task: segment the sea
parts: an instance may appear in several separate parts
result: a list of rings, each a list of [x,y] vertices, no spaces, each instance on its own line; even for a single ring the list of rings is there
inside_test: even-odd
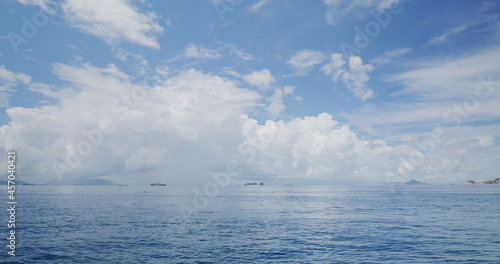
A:
[[[500,185],[458,185],[345,187],[335,186],[230,186],[212,190],[190,186],[34,186],[18,186],[16,194],[15,256],[8,255],[8,205],[4,201],[1,227],[2,241],[0,263],[279,263],[500,263]],[[7,188],[3,194],[7,202]]]

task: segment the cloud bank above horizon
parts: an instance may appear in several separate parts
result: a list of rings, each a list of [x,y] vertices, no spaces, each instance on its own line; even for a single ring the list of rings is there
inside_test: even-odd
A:
[[[497,14],[500,6],[488,1],[473,3],[462,1],[442,17],[457,17],[456,25],[449,21],[429,30],[417,9],[426,4],[403,1],[323,1],[290,4],[287,14],[278,1],[224,1],[204,2],[188,8],[182,2],[156,3],[145,1],[91,1],[85,5],[75,1],[19,0],[5,5],[4,15],[14,26],[4,26],[0,52],[0,147],[3,151],[16,150],[20,155],[19,171],[25,181],[38,183],[67,178],[102,178],[116,183],[135,184],[163,181],[180,184],[194,184],[211,180],[209,175],[226,170],[228,164],[237,164],[239,169],[232,181],[260,180],[277,183],[292,182],[307,184],[378,184],[415,179],[432,183],[460,183],[470,179],[478,181],[496,177],[500,156],[499,67],[500,51]],[[401,31],[412,24],[422,26],[419,32]],[[474,41],[463,43],[460,39],[472,37]],[[403,11],[390,13],[397,6]],[[431,3],[436,6],[448,3]]]

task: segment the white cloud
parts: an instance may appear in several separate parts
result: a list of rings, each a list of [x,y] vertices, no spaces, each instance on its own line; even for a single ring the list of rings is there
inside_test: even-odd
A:
[[[258,71],[254,71],[248,74],[243,76],[243,79],[251,85],[256,86],[260,89],[262,90],[266,90],[270,88],[272,83],[276,80],[274,78],[272,75],[269,70],[265,69],[264,70]]]
[[[349,57],[349,62],[345,61],[341,53],[335,53],[331,55],[331,59],[329,63],[324,65],[322,68],[325,74],[332,76],[332,80],[336,82],[340,79],[347,87],[347,88],[353,92],[355,97],[364,101],[370,98],[374,95],[373,90],[366,88],[366,84],[370,79],[368,75],[373,69],[371,65],[363,63],[361,58],[353,55]]]
[[[464,31],[474,24],[468,23],[467,23],[459,26],[446,31],[442,34],[431,39],[426,43],[431,45],[435,44],[439,44],[445,41],[450,37],[454,35],[458,34]]]
[[[10,71],[6,69],[4,65],[0,65],[0,107],[7,107],[9,104],[9,96],[10,96],[8,92],[12,92],[14,87],[18,85],[28,85],[31,81],[31,77],[23,73],[18,73],[20,72],[15,73]]]
[[[361,140],[352,132],[348,126],[337,126],[338,124],[329,114],[323,113],[315,117],[296,118],[288,122],[267,120],[264,125],[259,125],[256,120],[243,117],[245,121],[243,132],[246,140],[238,147],[243,153],[251,147],[258,151],[254,158],[248,165],[248,170],[258,175],[275,175],[280,178],[302,178],[332,180],[348,182],[364,179],[373,182],[382,181],[384,164],[391,152],[392,148],[386,145],[383,141],[377,140],[373,141]],[[355,173],[364,167],[369,167],[370,171],[366,173]]]
[[[59,96],[59,94],[50,86],[46,84],[40,83],[33,83],[29,85],[29,90],[42,94],[46,96],[54,98],[58,98]]]
[[[69,22],[71,26],[78,29],[84,33],[95,36],[102,39],[109,45],[114,45],[123,41],[157,49],[160,47],[156,37],[157,35],[163,33],[163,28],[155,21],[159,18],[156,13],[152,12],[145,14],[139,13],[135,7],[131,5],[129,1],[123,0],[111,0],[107,1],[95,0],[82,1],[68,0],[61,4],[61,9],[63,10],[65,19]]]
[[[10,91],[12,87],[13,87],[19,84],[27,84],[31,81],[31,77],[30,76],[23,73],[15,73],[10,71],[6,69],[4,65],[0,65],[0,91]]]
[[[270,117],[276,117],[280,115],[286,107],[282,100],[285,96],[289,95],[293,95],[293,93],[294,87],[288,86],[287,86],[282,89],[279,88],[275,90],[275,93],[267,100],[271,102],[270,103],[268,107],[266,109]]]
[[[446,60],[429,61],[418,65],[416,69],[400,73],[394,74],[388,77],[389,81],[398,82],[405,87],[393,95],[407,94],[428,100],[440,100],[458,98],[462,99],[469,95],[473,94],[475,86],[477,86],[479,78],[487,79],[490,74],[500,71],[500,65],[497,60],[500,60],[500,48],[497,47],[480,53]]]
[[[55,173],[53,167],[55,161],[69,165],[67,158],[91,147],[89,155],[79,154],[81,159],[62,177],[98,177],[121,183],[141,183],[162,180],[177,183],[187,183],[198,182],[208,175],[209,171],[218,170],[226,165],[228,157],[234,158],[243,165],[252,167],[248,173],[258,173],[280,177],[344,180],[351,177],[379,182],[384,169],[382,159],[392,151],[384,142],[361,140],[346,126],[337,127],[338,123],[329,114],[321,114],[316,117],[295,118],[287,123],[268,121],[263,126],[245,115],[258,105],[259,95],[254,91],[236,87],[235,82],[191,69],[165,80],[161,86],[144,87],[132,82],[130,77],[112,64],[102,68],[86,64],[80,67],[54,63],[54,71],[60,79],[69,83],[62,88],[56,88],[41,84],[33,85],[32,90],[51,96],[57,96],[58,103],[32,108],[17,107],[6,110],[12,122],[0,128],[0,136],[6,140],[0,143],[0,149],[15,149],[23,153],[23,174],[32,175],[29,181],[43,183],[53,179]],[[293,87],[285,87],[277,90],[269,100],[268,111],[277,114],[283,109],[282,98],[293,94]],[[103,133],[99,143],[93,146],[88,135],[95,132],[104,119],[109,121],[114,130],[109,133]],[[258,155],[255,160],[247,162],[245,152],[238,152],[238,145],[243,147],[256,141]],[[358,173],[373,165],[378,166],[365,175]]]
[[[152,48],[158,49],[160,46],[157,40],[157,35],[163,33],[163,28],[156,21],[161,18],[154,12],[145,13],[141,13],[127,0],[109,0],[105,1],[95,0],[82,1],[74,0],[67,0],[63,2],[48,0],[16,0],[20,3],[26,5],[36,5],[50,14],[60,9],[62,12],[66,21],[69,22],[70,26],[79,29],[82,33],[94,36],[103,39],[108,45],[114,45],[124,41]]]
[[[267,5],[270,1],[271,0],[259,0],[259,1],[250,7],[249,11],[252,13],[258,12],[263,6]]]
[[[202,59],[216,59],[221,57],[221,55],[218,50],[206,48],[200,45],[197,45],[193,43],[189,43],[186,47],[184,52],[184,56],[187,58]]]
[[[94,147],[65,177],[98,177],[121,183],[140,183],[162,181],[174,183],[190,183],[204,181],[210,171],[223,169],[229,159],[233,159],[245,167],[243,176],[260,175],[264,180],[277,178],[298,179],[319,179],[345,183],[361,182],[377,184],[385,182],[387,174],[394,178],[427,180],[431,182],[461,181],[475,175],[480,167],[486,178],[498,171],[491,160],[499,156],[494,140],[500,136],[498,124],[474,128],[470,127],[445,128],[445,139],[432,151],[422,151],[418,144],[411,143],[411,139],[430,137],[431,132],[406,134],[374,140],[360,138],[349,126],[341,125],[328,114],[293,119],[287,122],[267,120],[263,125],[246,115],[256,107],[260,98],[257,92],[237,87],[234,81],[190,69],[166,79],[161,85],[147,88],[132,82],[132,78],[111,64],[103,68],[86,64],[79,67],[54,63],[54,71],[60,79],[68,83],[61,88],[33,83],[32,90],[57,98],[60,102],[32,108],[13,108],[6,110],[12,122],[0,128],[0,151],[14,148],[24,155],[20,167],[25,175],[31,175],[29,181],[40,183],[49,181],[54,176],[53,161],[65,162],[66,157],[77,152],[88,139],[84,132],[96,130],[102,120],[109,119],[114,127],[114,132],[103,134],[102,142]],[[282,98],[293,93],[293,86],[276,90],[266,107],[270,114],[283,112]],[[423,161],[415,164],[399,160],[410,155]],[[142,96],[141,100],[134,99],[134,92]],[[390,147],[387,142],[402,142]],[[350,70],[345,62],[339,64]]]
[[[11,122],[7,125],[0,127],[0,136],[4,139],[0,143],[0,149],[15,149],[24,154],[22,168],[26,175],[32,175],[30,181],[42,183],[54,178],[55,173],[52,167],[55,161],[71,165],[66,159],[88,145],[81,145],[89,141],[84,131],[95,131],[103,120],[111,121],[114,131],[110,133],[103,133],[101,144],[91,145],[92,151],[87,155],[80,154],[81,163],[75,163],[73,168],[62,177],[102,177],[117,182],[142,183],[158,180],[162,180],[180,183],[191,183],[205,177],[210,170],[224,168],[226,161],[226,153],[237,151],[235,147],[241,139],[241,122],[240,115],[256,107],[260,97],[255,91],[239,88],[231,81],[194,70],[187,70],[164,81],[161,86],[145,87],[131,82],[131,78],[112,65],[102,68],[95,67],[87,64],[80,67],[61,64],[54,64],[54,71],[60,79],[69,82],[67,88],[57,88],[59,103],[32,108],[17,107],[6,110]],[[38,87],[38,91],[45,91],[42,87]]]
[[[384,52],[383,54],[371,60],[372,63],[380,65],[392,62],[393,60],[393,58],[398,57],[407,53],[411,51],[411,48],[405,47],[407,48],[402,48],[394,50]]]
[[[182,55],[175,56],[167,61],[172,62],[184,59],[195,59],[199,60],[206,59],[219,59],[223,57],[226,58],[230,56],[245,60],[253,60],[254,56],[246,52],[242,49],[237,47],[234,43],[229,44],[218,42],[219,46],[215,49],[208,48],[203,46],[203,45],[192,43],[187,44]]]
[[[311,68],[318,64],[322,63],[327,57],[323,52],[306,49],[301,51],[296,52],[287,62],[290,66],[296,70],[296,75],[307,75]]]
[[[161,86],[144,87],[132,82],[130,77],[111,64],[103,68],[95,67],[88,64],[78,67],[55,63],[54,72],[69,85],[59,89],[42,85],[34,85],[32,89],[50,96],[56,94],[59,103],[32,108],[13,108],[6,110],[12,122],[0,128],[0,149],[15,149],[24,155],[20,167],[25,175],[31,175],[29,180],[40,184],[54,178],[53,161],[64,163],[67,157],[82,148],[82,142],[90,142],[86,134],[97,129],[102,120],[108,119],[114,127],[113,132],[103,134],[101,142],[93,147],[90,154],[81,157],[81,161],[62,177],[98,177],[121,183],[140,183],[162,181],[174,183],[190,183],[203,181],[209,172],[223,168],[230,157],[245,167],[245,176],[263,175],[263,180],[276,178],[297,179],[317,179],[345,183],[359,182],[377,184],[385,182],[386,177],[410,179],[415,178],[432,182],[459,181],[475,176],[479,166],[488,178],[497,171],[491,160],[500,155],[494,143],[500,132],[498,125],[475,127],[445,128],[444,139],[434,150],[423,152],[418,144],[413,144],[410,139],[430,137],[431,132],[403,134],[395,138],[369,140],[358,137],[349,126],[341,125],[328,114],[293,119],[287,122],[267,120],[263,126],[245,114],[258,106],[259,95],[254,91],[237,87],[235,82],[191,69],[165,80]],[[282,112],[279,103],[284,96],[293,95],[293,86],[277,89],[269,101],[277,107],[268,111]],[[413,153],[412,158],[422,160],[413,164],[401,159]],[[395,146],[388,146],[389,141],[403,142]],[[141,100],[134,99],[133,93],[141,95]]]

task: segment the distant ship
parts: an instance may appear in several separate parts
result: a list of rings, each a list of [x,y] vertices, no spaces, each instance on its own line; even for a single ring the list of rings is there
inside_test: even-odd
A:
[[[244,186],[262,186],[265,184],[262,182],[256,182],[252,183],[245,183]]]
[[[166,186],[166,183],[162,182],[163,183],[152,183],[151,186]]]

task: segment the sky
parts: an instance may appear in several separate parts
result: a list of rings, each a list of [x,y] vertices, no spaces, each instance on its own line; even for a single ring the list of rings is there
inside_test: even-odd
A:
[[[340,185],[381,184],[414,179],[433,184],[462,184],[468,180],[481,181],[500,177],[500,5],[499,1],[321,0],[212,0],[184,1],[120,0],[98,1],[9,0],[0,2],[0,151],[16,150],[18,179],[33,183],[70,179],[103,179],[122,184],[148,184],[156,181],[174,184],[203,184],[223,179],[237,185],[250,181],[263,181],[268,184]]]

